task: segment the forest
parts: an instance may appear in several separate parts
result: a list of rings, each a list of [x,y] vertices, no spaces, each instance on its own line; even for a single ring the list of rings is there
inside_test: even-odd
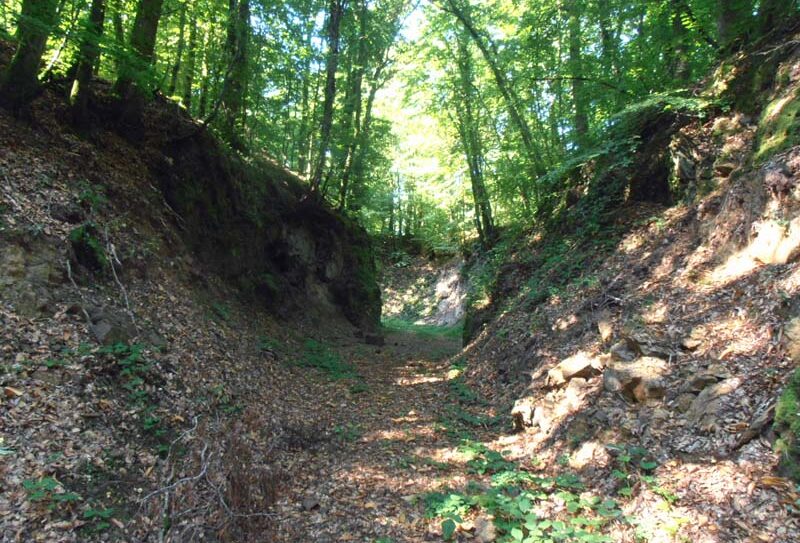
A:
[[[800,542],[800,1],[779,0],[0,0],[0,541],[484,543]]]
[[[209,128],[239,154],[269,156],[303,177],[320,196],[359,220],[375,236],[413,240],[423,246],[450,252],[477,239],[488,248],[503,227],[526,225],[554,216],[570,188],[569,171],[629,143],[614,126],[625,122],[625,112],[650,99],[697,111],[707,106],[696,85],[721,58],[776,31],[797,7],[795,1],[773,0],[623,2],[615,0],[575,0],[536,2],[441,0],[429,2],[393,0],[174,2],[169,0],[13,1],[2,4],[0,32],[20,44],[3,77],[2,100],[18,110],[51,80],[69,80],[68,97],[76,124],[90,124],[88,106],[96,78],[114,82],[114,90],[125,105],[119,123],[135,127],[142,101],[160,94]]]

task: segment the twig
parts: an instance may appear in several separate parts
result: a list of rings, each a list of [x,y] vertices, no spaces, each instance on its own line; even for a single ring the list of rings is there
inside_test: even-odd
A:
[[[199,473],[190,477],[185,477],[178,480],[171,484],[153,491],[148,494],[140,500],[141,505],[151,498],[159,494],[170,491],[185,483],[197,480],[203,478],[206,474],[209,468],[210,460],[214,453],[210,454],[208,459],[206,459],[206,453],[208,449],[208,443],[205,443],[202,451],[201,452],[201,469]]]
[[[126,310],[135,328],[137,335],[139,335],[140,331],[136,322],[135,316],[131,308],[127,291],[117,275],[114,262],[116,262],[121,265],[121,263],[117,256],[114,245],[109,240],[107,228],[103,230],[106,242],[106,249],[107,255],[115,281],[123,294]]]
[[[91,318],[87,311],[85,307],[85,300],[83,295],[73,277],[70,263],[68,258],[66,261],[66,268],[68,277],[71,283],[76,290],[81,300],[82,304],[80,308],[85,318],[88,325],[91,326],[92,324]]]
[[[276,518],[279,516],[275,513],[264,512],[248,513],[238,513],[232,510],[225,500],[219,487],[216,485],[206,476],[206,480],[211,487],[213,488],[217,495],[220,503],[228,514],[230,516],[236,518],[252,518],[259,517]]]

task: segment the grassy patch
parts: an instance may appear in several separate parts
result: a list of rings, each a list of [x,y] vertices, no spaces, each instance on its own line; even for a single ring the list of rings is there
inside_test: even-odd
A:
[[[324,372],[333,380],[343,380],[347,379],[358,380],[362,379],[353,365],[343,361],[340,355],[330,349],[325,345],[313,339],[307,339],[304,344],[304,350],[301,356],[296,362],[297,366],[317,369]]]

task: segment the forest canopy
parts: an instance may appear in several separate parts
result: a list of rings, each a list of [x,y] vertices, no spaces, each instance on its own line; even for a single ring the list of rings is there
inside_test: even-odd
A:
[[[0,3],[0,37],[14,41],[14,58],[0,78],[0,100],[19,114],[43,85],[65,81],[73,121],[81,130],[91,126],[90,106],[98,79],[112,81],[121,106],[119,124],[135,136],[144,105],[157,95],[176,104],[242,156],[268,156],[306,179],[312,191],[336,208],[355,217],[375,236],[407,240],[433,251],[452,251],[477,240],[490,247],[503,227],[524,227],[554,215],[574,187],[569,174],[623,141],[615,127],[644,102],[698,111],[710,103],[700,79],[720,60],[776,31],[798,8],[796,0],[522,0],[288,0],[13,0]]]

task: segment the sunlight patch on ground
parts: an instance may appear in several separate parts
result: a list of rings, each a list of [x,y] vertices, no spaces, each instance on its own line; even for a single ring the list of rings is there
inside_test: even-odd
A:
[[[398,386],[413,386],[422,384],[426,384],[442,382],[444,380],[442,377],[422,375],[416,375],[408,377],[400,377],[394,380],[394,384]]]

